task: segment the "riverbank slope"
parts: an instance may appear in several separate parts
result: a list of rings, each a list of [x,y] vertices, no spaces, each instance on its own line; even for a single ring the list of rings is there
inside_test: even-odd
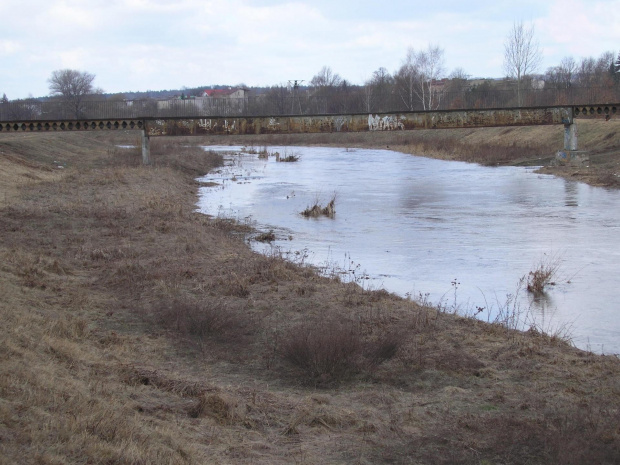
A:
[[[0,134],[0,295],[0,463],[215,463],[219,464],[360,463],[617,463],[620,459],[620,362],[616,356],[601,356],[572,348],[559,334],[546,334],[538,327],[524,333],[509,329],[517,309],[506,308],[504,316],[492,325],[358,286],[353,277],[334,268],[334,278],[321,277],[306,267],[285,261],[278,255],[255,255],[244,242],[245,226],[195,213],[197,176],[221,164],[221,157],[170,139],[153,140],[153,166],[142,167],[138,150],[117,148],[137,143],[140,133]]]

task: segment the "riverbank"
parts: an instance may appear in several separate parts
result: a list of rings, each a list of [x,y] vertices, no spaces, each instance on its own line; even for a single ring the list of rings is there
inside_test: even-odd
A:
[[[616,356],[602,356],[574,349],[558,335],[546,334],[535,328],[525,333],[510,330],[510,309],[495,325],[463,318],[379,291],[368,291],[343,279],[329,279],[279,257],[254,254],[243,241],[245,226],[194,213],[197,185],[193,178],[218,165],[221,157],[170,139],[153,140],[153,166],[141,167],[139,151],[116,146],[137,144],[139,133],[0,134],[0,200],[0,313],[3,321],[0,340],[0,463],[346,463],[614,463],[620,460],[619,402],[620,398],[620,362]]]
[[[543,166],[541,172],[579,181],[592,185],[616,188],[620,187],[620,119],[616,118],[609,121],[602,119],[577,119],[579,149],[589,152],[590,162],[587,166],[550,166],[556,154],[563,146],[564,128],[560,126],[509,127],[445,130],[425,130],[401,132],[396,131],[363,133],[305,134],[294,134],[283,136],[245,136],[239,137],[221,136],[206,138],[208,144],[221,144],[252,145],[259,147],[266,145],[317,145],[364,148],[387,148],[404,153],[448,160],[456,160],[492,166],[511,165]]]

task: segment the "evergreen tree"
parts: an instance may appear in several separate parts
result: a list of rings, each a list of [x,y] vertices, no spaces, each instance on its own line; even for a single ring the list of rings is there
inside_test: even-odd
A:
[[[9,100],[6,95],[6,93],[3,93],[2,100],[1,98],[0,103],[8,103],[9,101]]]

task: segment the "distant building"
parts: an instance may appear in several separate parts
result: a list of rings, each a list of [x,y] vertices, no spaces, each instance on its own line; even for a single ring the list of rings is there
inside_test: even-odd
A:
[[[239,98],[246,98],[246,89],[240,88],[229,88],[227,89],[208,89],[203,91],[200,98],[226,98],[230,99]]]

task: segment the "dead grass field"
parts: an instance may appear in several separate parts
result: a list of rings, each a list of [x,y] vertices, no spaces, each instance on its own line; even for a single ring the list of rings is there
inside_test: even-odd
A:
[[[254,255],[244,243],[244,226],[194,213],[197,185],[193,178],[219,165],[221,157],[186,145],[205,141],[166,139],[152,141],[153,166],[141,166],[139,152],[115,146],[136,143],[139,133],[0,134],[0,419],[0,464],[221,464],[414,463],[437,464],[611,464],[620,462],[620,362],[616,356],[602,356],[578,350],[559,338],[533,331],[515,332],[503,326],[451,315],[381,291],[368,291],[271,256]]]

